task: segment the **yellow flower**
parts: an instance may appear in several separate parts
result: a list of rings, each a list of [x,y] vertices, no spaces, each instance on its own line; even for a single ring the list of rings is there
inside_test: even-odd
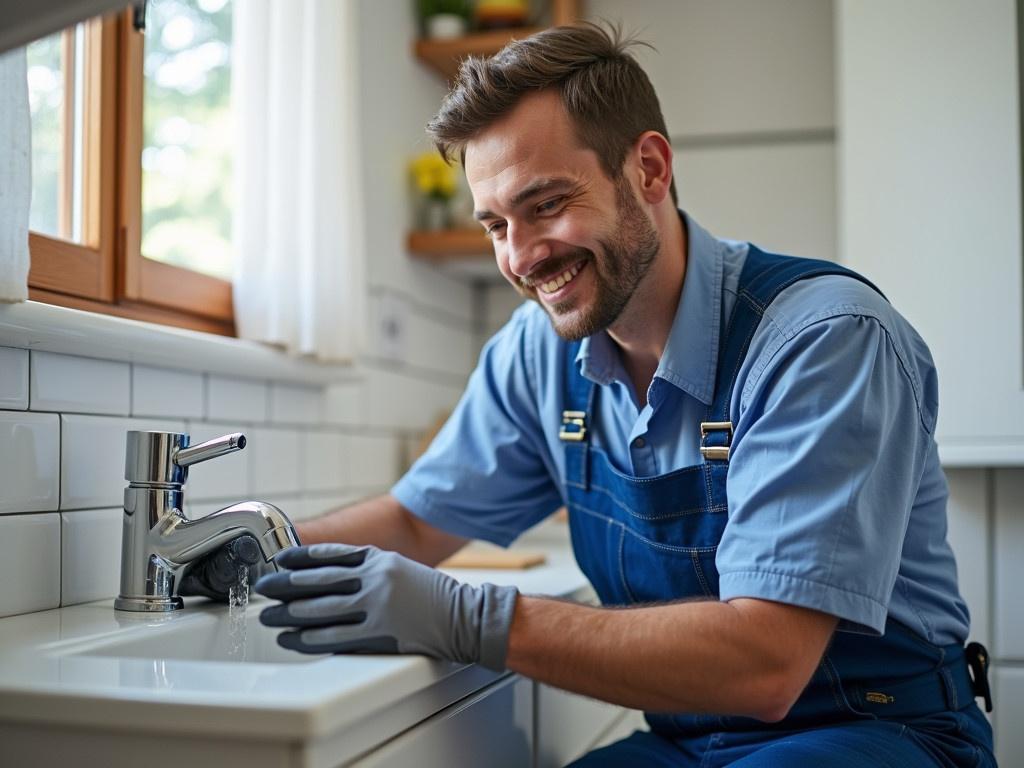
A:
[[[444,199],[449,199],[455,195],[457,188],[456,170],[444,160],[438,152],[425,152],[414,159],[409,167],[418,190],[429,197]]]

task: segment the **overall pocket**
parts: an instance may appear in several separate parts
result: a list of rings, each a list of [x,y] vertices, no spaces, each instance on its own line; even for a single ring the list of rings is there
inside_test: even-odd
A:
[[[649,478],[628,478],[615,471],[598,450],[590,452],[595,461],[586,487],[569,485],[570,522],[574,549],[579,563],[605,604],[629,604],[666,601],[690,597],[716,597],[719,581],[714,557],[728,518],[724,492],[724,467],[720,473],[705,465],[684,468],[664,476]]]
[[[664,530],[652,531],[652,526],[661,529],[672,527],[670,521],[660,521],[656,527],[649,522],[642,525],[634,524],[625,527],[621,557],[619,561],[620,577],[632,601],[637,603],[672,600],[693,597],[717,597],[719,590],[719,577],[715,562],[718,543],[694,546],[666,541],[677,537],[666,535]],[[726,514],[706,514],[708,527],[717,527],[721,517],[723,527]]]

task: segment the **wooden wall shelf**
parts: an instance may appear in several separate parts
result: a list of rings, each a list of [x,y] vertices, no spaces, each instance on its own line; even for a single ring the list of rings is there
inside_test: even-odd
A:
[[[437,231],[414,231],[409,233],[407,240],[407,249],[414,256],[438,263],[471,259],[486,260],[493,252],[492,244],[483,231],[474,229],[456,229]]]
[[[546,27],[531,26],[472,33],[458,38],[446,40],[428,39],[418,40],[415,45],[415,54],[420,60],[449,81],[454,79],[462,60],[471,55],[490,56],[496,53],[512,39],[520,39],[533,35]],[[550,21],[552,25],[568,25],[581,18],[580,0],[551,0],[550,9]]]
[[[463,59],[471,55],[490,56],[496,53],[512,40],[525,38],[541,30],[539,27],[524,27],[475,33],[458,38],[442,40],[426,39],[418,40],[415,45],[415,55],[424,63],[447,80],[453,80]]]
[[[407,250],[414,259],[441,267],[447,272],[475,282],[492,283],[504,280],[495,263],[492,244],[482,230],[470,229],[458,229],[443,231],[413,231],[407,235]]]

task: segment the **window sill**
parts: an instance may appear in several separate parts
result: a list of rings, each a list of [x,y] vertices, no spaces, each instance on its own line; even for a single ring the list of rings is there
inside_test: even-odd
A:
[[[0,304],[0,346],[12,347],[136,363],[166,368],[216,373],[229,376],[320,384],[356,379],[356,372],[351,364],[321,364],[309,359],[295,358],[266,345],[223,336],[171,327],[30,301],[19,304]]]

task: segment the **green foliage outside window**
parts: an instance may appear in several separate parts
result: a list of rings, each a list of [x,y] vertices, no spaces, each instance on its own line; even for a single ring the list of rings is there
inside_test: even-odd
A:
[[[143,252],[144,256],[226,279],[231,279],[232,141],[233,127],[230,106],[232,13],[228,0],[149,0],[144,60],[145,87],[143,138]]]

